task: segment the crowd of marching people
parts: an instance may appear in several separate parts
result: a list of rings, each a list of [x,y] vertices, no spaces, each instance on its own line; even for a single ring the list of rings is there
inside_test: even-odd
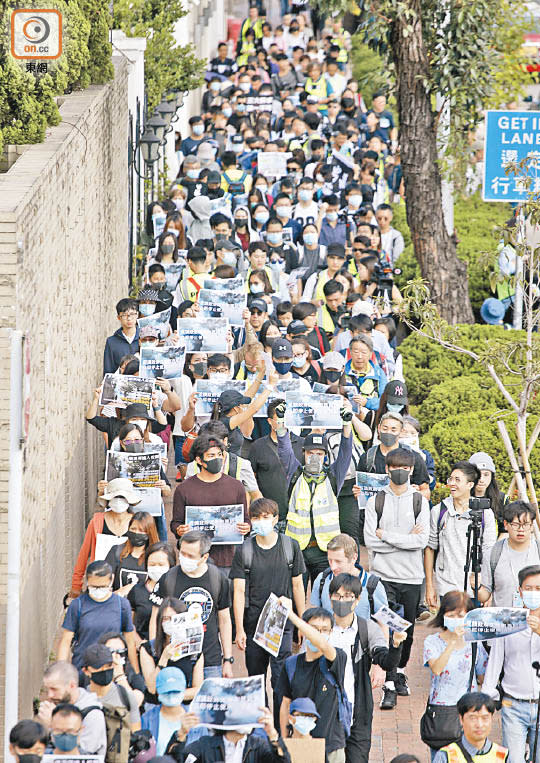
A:
[[[236,41],[220,42],[208,66],[200,113],[189,119],[189,133],[176,136],[180,171],[168,194],[149,205],[145,227],[152,240],[137,296],[121,299],[116,306],[118,329],[105,341],[103,382],[95,389],[85,417],[102,435],[108,462],[74,569],[54,662],[47,667],[36,715],[10,729],[10,749],[20,763],[37,763],[44,753],[117,763],[158,758],[186,763],[300,761],[364,763],[370,756],[374,703],[387,712],[411,692],[407,673],[417,622],[427,621],[431,629],[423,644],[423,661],[431,680],[419,734],[436,763],[540,760],[534,735],[540,684],[531,663],[540,661],[540,546],[534,532],[535,509],[502,493],[491,453],[469,453],[465,442],[447,481],[450,497],[432,502],[438,471],[432,455],[421,447],[422,422],[413,417],[398,344],[407,335],[395,312],[402,297],[392,277],[405,240],[393,226],[393,209],[404,202],[397,127],[382,91],[366,103],[351,75],[350,38],[339,19],[308,12],[305,2],[283,2],[280,24],[271,26],[258,3],[251,4]],[[471,640],[467,613],[483,606],[512,609],[505,638]],[[242,719],[227,720],[231,706],[219,697],[250,690],[245,676],[262,677],[263,701]],[[269,599],[282,617],[277,647],[261,645],[260,629]],[[492,720],[500,709],[503,746],[490,739]],[[395,763],[423,760],[405,749]]]

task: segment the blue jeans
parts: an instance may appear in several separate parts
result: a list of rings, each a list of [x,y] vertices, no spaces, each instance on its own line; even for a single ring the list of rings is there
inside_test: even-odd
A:
[[[204,678],[222,677],[222,668],[219,664],[218,666],[204,666]]]
[[[529,755],[526,760],[531,760],[532,756],[535,736],[536,715],[538,708],[537,704],[525,701],[505,699],[504,702],[512,702],[508,708],[504,703],[502,709],[502,723],[503,745],[509,749],[508,763],[524,763],[526,742],[529,741]],[[536,763],[540,763],[540,741],[539,739],[536,758]]]
[[[162,503],[162,513],[158,516],[154,516],[155,523],[158,534],[160,541],[166,542],[168,539],[166,522],[165,521],[164,507]]]

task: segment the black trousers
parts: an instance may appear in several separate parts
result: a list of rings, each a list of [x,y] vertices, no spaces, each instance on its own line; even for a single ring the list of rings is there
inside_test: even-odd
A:
[[[372,713],[369,719],[354,717],[350,734],[346,742],[345,755],[346,753],[346,763],[368,763],[371,745],[372,725]]]
[[[269,663],[271,672],[271,684],[273,689],[274,721],[276,728],[279,728],[279,718],[280,702],[275,692],[275,688],[277,684],[284,662],[292,653],[292,636],[293,632],[292,628],[287,628],[284,632],[279,652],[276,658],[253,641],[254,630],[247,632],[246,659],[246,665],[249,676],[258,675],[266,675]]]
[[[391,582],[382,580],[389,601],[393,601],[402,605],[404,610],[403,617],[407,620],[412,623],[407,632],[407,637],[402,646],[401,657],[399,664],[399,668],[405,668],[409,660],[413,642],[414,630],[414,626],[417,613],[422,585],[420,584],[410,584]],[[387,680],[394,680],[396,674],[395,670],[387,672]]]

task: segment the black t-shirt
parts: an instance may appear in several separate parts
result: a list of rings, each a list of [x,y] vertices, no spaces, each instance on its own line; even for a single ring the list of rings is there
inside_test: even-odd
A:
[[[317,372],[315,368],[310,364],[309,368],[307,370],[304,374],[300,374],[296,369],[292,368],[291,371],[294,375],[298,376],[307,380],[310,384],[312,386],[314,382],[320,382],[320,376]]]
[[[206,572],[198,578],[189,577],[181,570],[180,566],[175,566],[159,580],[149,598],[153,605],[160,606],[165,596],[173,596],[180,599],[188,608],[197,603],[202,609],[202,618],[204,629],[203,651],[205,666],[212,666],[221,665],[222,654],[219,640],[218,611],[228,609],[230,605],[229,584],[222,572],[215,565],[210,564]]]
[[[194,666],[200,655],[195,655],[182,657],[177,660],[168,660],[166,667],[173,667],[178,668],[183,672],[186,679],[186,684],[187,688],[192,687],[192,676]],[[146,641],[141,644],[141,648],[153,659],[155,665],[157,666],[161,655],[157,655],[155,651],[155,639],[150,641]],[[159,704],[157,692],[152,693],[146,688],[145,695],[145,701],[151,704]]]
[[[248,581],[246,587],[249,598],[249,608],[245,611],[244,625],[248,633],[254,632],[256,624],[262,609],[270,594],[292,598],[292,589],[291,578],[303,574],[305,570],[304,559],[298,543],[292,539],[294,550],[292,570],[289,570],[282,542],[282,535],[278,535],[278,539],[272,548],[264,549],[259,546],[254,537],[252,541],[253,549],[253,556]],[[242,562],[242,546],[238,546],[234,556],[229,577],[233,579],[237,578],[246,580],[246,576]]]
[[[140,637],[147,639],[149,636],[149,624],[152,608],[152,603],[150,600],[150,594],[144,582],[138,582],[129,592],[127,598],[131,605],[134,614],[133,619],[135,628]]]
[[[228,431],[228,438],[229,448],[228,446],[229,453],[232,453],[236,455],[240,455],[241,449],[244,442],[244,435],[238,427],[231,429],[230,422],[230,417],[226,416],[222,416],[220,420],[226,427]]]
[[[251,464],[260,490],[262,495],[277,502],[279,510],[279,519],[284,521],[288,512],[288,484],[285,471],[277,453],[277,444],[272,441],[270,435],[255,440],[252,444],[249,451],[249,460]],[[302,461],[302,447],[303,439],[291,434],[291,441],[297,460]]]
[[[326,738],[326,754],[345,747],[345,733],[339,718],[338,696],[336,689],[324,676],[320,668],[320,658],[311,662],[307,662],[304,654],[299,654],[296,659],[296,666],[291,683],[289,679],[285,666],[280,675],[276,692],[278,696],[286,697],[292,700],[302,697],[309,697],[314,701],[320,716],[314,729],[311,733],[313,738]],[[346,653],[337,647],[335,660],[331,663],[327,660],[328,671],[334,676],[338,684],[343,688],[346,662]]]
[[[98,430],[107,433],[109,446],[114,441],[125,422],[121,419],[113,417],[99,416],[95,416],[95,417],[87,419],[87,422],[92,425]],[[166,425],[159,424],[155,419],[151,419],[151,431],[156,434],[166,429]]]
[[[431,482],[428,474],[425,462],[420,454],[414,451],[415,463],[410,482],[415,485],[419,485]],[[382,453],[378,445],[374,463],[374,467],[371,471],[376,473],[383,474],[386,472],[386,464],[385,457]],[[358,471],[367,471],[367,454],[365,453],[360,457],[358,464]]]
[[[147,578],[146,566],[144,562],[144,553],[141,559],[137,559],[130,554],[120,560],[120,555],[126,544],[113,546],[108,553],[105,561],[111,565],[113,572],[113,590],[116,590],[133,582],[145,582]],[[143,563],[139,564],[140,560]]]

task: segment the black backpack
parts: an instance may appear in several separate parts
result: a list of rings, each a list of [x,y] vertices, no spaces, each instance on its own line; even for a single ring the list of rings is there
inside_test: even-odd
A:
[[[252,537],[245,538],[241,548],[241,558],[243,571],[246,577],[245,600],[245,610],[247,610],[249,603],[249,580],[253,558],[254,550],[253,545],[256,540]],[[281,548],[284,552],[289,572],[292,572],[294,559],[294,546],[292,538],[279,532],[277,542],[281,544]]]
[[[374,593],[380,580],[378,576],[373,574],[369,574],[366,586],[368,594],[370,613],[371,617],[375,612],[374,597]],[[325,583],[328,578],[332,573],[331,568],[327,568],[322,574],[319,586],[319,599],[322,603],[322,595]]]
[[[380,521],[383,513],[386,493],[383,489],[376,494],[375,501],[375,509],[377,517],[377,522],[376,529],[379,528]],[[415,521],[416,522],[421,511],[422,507],[422,495],[417,490],[413,495],[413,509]]]

